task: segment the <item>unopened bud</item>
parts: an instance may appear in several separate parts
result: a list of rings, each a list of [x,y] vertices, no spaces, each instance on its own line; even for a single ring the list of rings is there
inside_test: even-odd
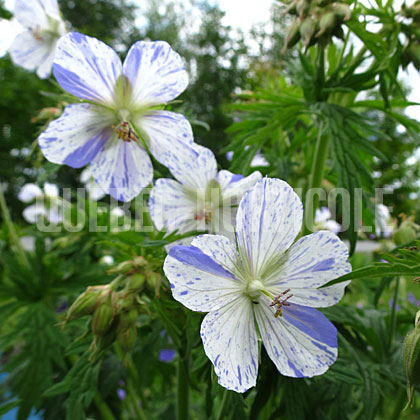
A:
[[[162,276],[158,273],[154,272],[152,272],[148,274],[147,278],[147,282],[150,287],[154,288],[156,296],[158,296],[160,295],[159,291],[162,280]]]
[[[299,28],[299,31],[301,35],[305,45],[308,45],[310,40],[314,33],[316,28],[316,24],[314,20],[310,17],[306,17],[302,22]]]
[[[115,267],[111,268],[108,270],[107,271],[108,274],[124,274],[133,269],[134,266],[133,261],[129,260],[127,261],[125,261],[119,264]]]
[[[137,332],[136,328],[132,327],[133,328],[128,329],[122,333],[118,334],[117,340],[123,352],[128,352],[133,346],[135,342],[137,334]]]
[[[144,257],[140,256],[137,256],[133,258],[133,264],[138,267],[144,267],[148,263],[146,259]]]
[[[351,15],[351,11],[348,5],[344,3],[336,3],[334,6],[334,10],[335,14],[340,21],[347,21],[350,19]]]
[[[145,275],[141,273],[136,273],[132,275],[127,279],[127,288],[131,291],[141,290],[144,285],[145,279]]]
[[[120,314],[118,322],[118,332],[123,332],[130,328],[134,327],[136,323],[138,315],[138,313],[136,309],[133,308],[128,311]]]
[[[296,20],[291,26],[289,30],[287,38],[284,46],[281,53],[285,53],[285,51],[289,48],[293,47],[300,39],[299,24]]]
[[[92,330],[94,334],[98,336],[102,336],[106,334],[110,328],[115,315],[115,309],[110,295],[108,299],[95,309],[92,320]]]
[[[403,221],[397,230],[393,233],[393,239],[396,245],[399,246],[415,241],[417,238],[417,232],[416,225],[408,219]]]
[[[309,10],[310,6],[310,2],[306,0],[299,0],[296,4],[296,10],[298,15],[302,20],[302,18]]]
[[[76,300],[70,307],[67,313],[66,320],[67,321],[81,317],[92,313],[99,302],[104,293],[107,293],[107,286],[96,286],[94,287],[88,287],[86,291],[79,296]]]
[[[336,16],[334,12],[326,12],[321,18],[319,24],[320,29],[316,35],[315,36],[315,37],[319,37],[325,33],[330,33],[334,28],[336,24]]]
[[[420,329],[418,324],[413,330],[409,332],[406,338],[404,346],[404,365],[405,371],[407,378],[407,387],[408,405],[410,405],[412,401],[415,387],[420,384]]]

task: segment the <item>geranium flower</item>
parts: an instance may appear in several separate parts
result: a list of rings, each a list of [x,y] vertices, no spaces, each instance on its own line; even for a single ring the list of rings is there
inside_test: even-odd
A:
[[[194,239],[191,246],[178,246],[171,249],[165,261],[164,270],[170,284],[174,298],[193,311],[208,312],[201,326],[201,335],[205,352],[213,364],[221,385],[230,390],[244,392],[255,385],[258,371],[258,336],[260,335],[267,352],[281,374],[292,377],[310,377],[324,373],[337,358],[337,334],[335,326],[315,307],[326,307],[337,303],[343,295],[347,282],[321,288],[327,282],[350,271],[347,247],[330,231],[319,231],[300,239],[292,245],[301,228],[303,211],[300,200],[287,183],[277,179],[263,178],[241,200],[236,220],[236,244],[221,235],[203,235]]]
[[[183,154],[168,167],[176,180],[170,179],[158,179],[150,194],[149,209],[152,220],[158,230],[166,229],[170,233],[176,230],[181,234],[191,231],[204,230],[213,233],[220,233],[233,238],[234,232],[234,222],[238,205],[242,197],[261,177],[260,172],[255,172],[247,177],[234,174],[226,170],[217,171],[217,164],[214,154],[207,148],[195,144],[184,150]]]
[[[54,224],[62,222],[63,220],[62,214],[60,214],[61,206],[61,201],[58,196],[58,188],[55,184],[45,183],[43,191],[38,185],[31,183],[24,185],[18,194],[18,199],[25,203],[29,203],[37,199],[36,203],[32,204],[25,208],[22,215],[28,223],[35,224],[40,217],[44,217],[49,221]]]
[[[34,1],[22,0],[16,0],[14,14],[19,23],[25,27],[25,31],[17,35],[9,50],[12,61],[17,65],[31,71],[36,70],[38,77],[44,79],[50,76],[53,61],[55,54],[57,42],[60,37],[65,34],[65,25],[61,18],[58,6],[56,0],[38,0]]]
[[[121,201],[129,201],[153,180],[153,169],[146,147],[158,161],[165,165],[170,164],[174,156],[185,144],[193,142],[191,126],[185,117],[179,114],[158,109],[159,105],[167,103],[184,91],[189,81],[181,57],[165,42],[137,42],[131,47],[123,65],[115,50],[96,39],[77,33],[69,33],[59,40],[53,67],[53,73],[61,87],[70,93],[89,102],[72,104],[66,107],[62,116],[49,124],[47,129],[38,139],[42,152],[49,161],[78,168],[90,163],[94,179],[105,191]]]
[[[340,233],[341,225],[334,220],[328,207],[323,207],[320,209],[316,209],[315,219],[314,221],[316,230],[328,230],[336,234]]]

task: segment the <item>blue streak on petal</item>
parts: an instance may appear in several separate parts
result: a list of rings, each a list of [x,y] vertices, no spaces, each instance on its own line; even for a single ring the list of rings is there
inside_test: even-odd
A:
[[[331,347],[337,348],[337,331],[334,325],[319,311],[313,308],[302,306],[295,304],[283,307],[283,319],[293,325],[312,338]]]
[[[304,377],[303,373],[297,369],[293,363],[289,360],[288,359],[288,364],[290,368],[294,371],[295,375],[295,376],[299,378]]]
[[[234,275],[212,259],[211,257],[205,254],[198,248],[194,246],[184,246],[183,245],[172,247],[168,255],[181,262],[194,267],[203,271],[208,272],[215,275],[229,278],[236,279]]]

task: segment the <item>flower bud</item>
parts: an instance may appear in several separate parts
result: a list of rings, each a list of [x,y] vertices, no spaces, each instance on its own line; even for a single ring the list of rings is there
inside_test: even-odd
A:
[[[409,332],[405,340],[404,349],[404,365],[405,371],[407,378],[407,387],[408,405],[410,405],[412,401],[415,387],[420,384],[420,329],[417,324],[413,330]]]
[[[300,39],[299,25],[298,21],[295,21],[291,26],[289,30],[287,38],[284,46],[281,53],[285,53],[285,51],[289,48],[293,47]]]
[[[336,24],[336,16],[334,12],[326,12],[321,18],[319,23],[320,29],[316,35],[315,36],[315,37],[319,37],[325,33],[330,33],[334,28]]]
[[[67,313],[66,320],[67,321],[81,317],[85,315],[93,313],[94,309],[100,301],[102,296],[108,291],[108,286],[99,286],[91,287],[90,285],[84,293],[82,293],[70,307]]]
[[[155,272],[152,272],[148,274],[147,279],[147,283],[150,287],[154,288],[156,296],[160,296],[159,291],[162,280],[162,278],[160,274]]]
[[[143,287],[145,280],[145,275],[141,273],[136,273],[132,275],[127,279],[127,289],[131,291],[134,291],[139,290]]]
[[[137,332],[136,328],[132,327],[123,332],[118,335],[117,340],[123,352],[128,352],[133,346],[135,342],[137,334]]]
[[[107,271],[108,274],[124,274],[133,269],[134,266],[133,261],[129,260],[127,261],[125,261],[119,264],[115,267],[111,268],[108,270]]]
[[[306,17],[302,22],[299,28],[300,35],[301,35],[305,45],[308,45],[309,42],[314,33],[315,33],[316,25],[315,21],[310,17]]]
[[[134,327],[136,323],[138,315],[138,313],[136,309],[133,308],[129,310],[129,311],[121,313],[119,317],[118,324],[118,329],[117,327],[118,332],[122,332],[126,331],[126,330]]]
[[[110,328],[115,315],[115,309],[110,295],[108,299],[95,309],[92,320],[92,330],[94,334],[98,336],[102,336],[106,334]]]
[[[403,221],[397,230],[393,233],[393,239],[396,245],[399,246],[415,241],[417,238],[417,232],[416,225],[408,219]]]
[[[350,19],[351,15],[351,11],[348,5],[344,3],[336,3],[334,6],[334,10],[335,14],[339,21],[347,21]]]
[[[138,267],[144,267],[148,263],[146,259],[144,257],[140,256],[137,256],[133,258],[133,264]]]
[[[296,10],[298,14],[298,16],[302,19],[310,9],[310,2],[306,0],[299,0],[296,4]]]

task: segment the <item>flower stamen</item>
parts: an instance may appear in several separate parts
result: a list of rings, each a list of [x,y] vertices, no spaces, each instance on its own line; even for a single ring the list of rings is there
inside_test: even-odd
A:
[[[135,133],[131,127],[130,123],[126,121],[123,121],[117,126],[112,125],[112,128],[119,138],[127,142],[131,141],[135,141],[138,142],[139,138],[136,133]]]
[[[274,305],[277,309],[274,315],[277,319],[278,316],[282,316],[282,307],[285,306],[290,306],[290,302],[286,302],[294,295],[292,294],[286,295],[290,292],[290,288],[289,288],[275,297],[272,303],[268,306],[273,307]]]

